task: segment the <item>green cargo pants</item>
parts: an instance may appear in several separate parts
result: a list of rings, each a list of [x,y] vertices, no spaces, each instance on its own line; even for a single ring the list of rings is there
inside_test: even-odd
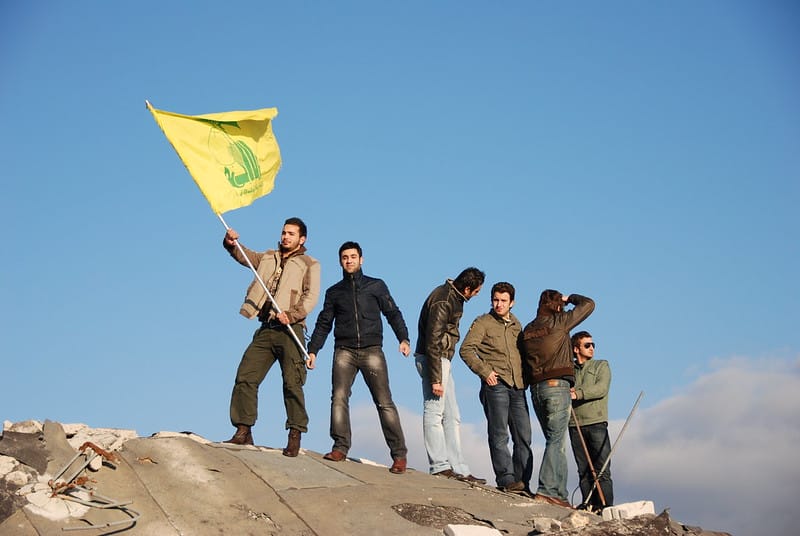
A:
[[[307,432],[308,422],[303,389],[306,378],[306,371],[304,357],[297,344],[285,326],[268,327],[263,324],[255,333],[252,341],[244,353],[238,368],[231,398],[230,411],[231,424],[255,425],[258,415],[258,388],[273,364],[278,360],[283,378],[283,397],[287,417],[285,425],[286,429],[296,429],[303,433]],[[291,326],[300,341],[304,341],[302,325],[298,323]]]

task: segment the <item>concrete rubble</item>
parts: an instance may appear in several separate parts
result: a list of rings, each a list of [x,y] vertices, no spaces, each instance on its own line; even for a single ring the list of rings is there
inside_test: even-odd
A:
[[[500,492],[494,488],[437,477],[411,469],[405,475],[392,475],[385,466],[352,458],[340,463],[324,460],[319,453],[303,450],[297,458],[283,457],[279,448],[216,443],[191,433],[162,432],[143,439],[130,430],[94,429],[84,425],[29,421],[15,423],[5,422],[0,444],[0,535],[54,535],[73,530],[83,534],[180,535],[184,534],[289,535],[396,535],[421,534],[460,536],[560,534],[564,535],[661,534],[707,536],[721,534],[685,526],[670,519],[667,512],[638,515],[648,505],[616,509],[613,520],[605,521],[598,515],[534,501],[528,496]]]
[[[655,514],[655,507],[653,501],[638,501],[635,502],[612,506],[603,509],[602,514],[603,520],[607,521],[617,519],[628,519],[642,515],[649,514]]]

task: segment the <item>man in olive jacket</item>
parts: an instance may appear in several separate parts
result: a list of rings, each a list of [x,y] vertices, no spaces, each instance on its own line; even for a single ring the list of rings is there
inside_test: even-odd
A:
[[[570,389],[574,383],[570,331],[594,311],[594,300],[577,294],[563,295],[555,290],[546,290],[541,293],[536,318],[524,328],[521,338],[521,353],[529,382],[534,409],[545,437],[545,449],[539,472],[537,499],[562,506],[571,506],[567,499],[567,463],[565,442],[571,407]],[[575,308],[564,312],[565,304],[573,304]]]
[[[531,426],[518,343],[521,325],[518,319],[511,311],[514,303],[515,289],[510,283],[500,282],[493,285],[491,293],[491,309],[489,313],[477,317],[471,326],[460,348],[460,356],[468,366],[481,380],[479,396],[486,417],[490,455],[497,485],[503,491],[522,492],[528,489],[532,473],[533,455],[531,448]],[[509,430],[513,446],[513,452],[508,452]]]
[[[274,305],[258,280],[254,279],[247,291],[240,313],[248,318],[257,318],[261,323],[240,361],[231,397],[230,410],[231,423],[238,429],[228,443],[239,444],[254,444],[251,429],[257,420],[259,386],[274,363],[279,362],[283,379],[283,397],[287,417],[285,426],[289,431],[287,446],[283,451],[284,456],[296,457],[299,451],[302,433],[307,432],[308,420],[303,389],[306,378],[305,350],[296,343],[304,340],[305,319],[318,301],[320,290],[320,266],[317,260],[307,255],[304,245],[307,235],[306,224],[299,218],[289,218],[284,223],[278,249],[259,253],[242,246],[243,254],[236,245],[239,235],[232,228],[227,231],[222,245],[238,263],[247,266],[249,260],[275,300]],[[288,329],[293,330],[297,340],[289,334]]]
[[[447,280],[431,292],[422,307],[418,323],[418,339],[415,352],[415,365],[422,380],[423,400],[423,433],[431,474],[485,484],[485,480],[472,476],[461,452],[460,435],[460,415],[455,393],[455,385],[451,371],[451,362],[459,336],[459,322],[463,314],[463,304],[479,293],[486,275],[477,268],[471,267],[462,271],[455,280]]]
[[[600,511],[604,507],[613,505],[613,488],[609,462],[602,474],[598,474],[610,455],[611,446],[608,431],[608,398],[611,379],[611,371],[607,361],[594,359],[595,345],[591,334],[585,330],[574,334],[571,339],[574,357],[575,384],[571,392],[574,415],[570,418],[569,431],[573,453],[578,470],[581,490],[583,498],[582,505],[594,511]],[[591,491],[595,484],[592,468],[598,477],[600,490]]]

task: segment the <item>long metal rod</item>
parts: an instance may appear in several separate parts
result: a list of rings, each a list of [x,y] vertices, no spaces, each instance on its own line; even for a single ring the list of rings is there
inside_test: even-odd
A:
[[[603,475],[611,460],[613,454],[629,423],[641,400],[644,395],[644,391],[640,391],[640,393],[636,400],[634,405],[613,445],[605,462],[598,473],[598,479]],[[588,495],[585,502],[589,501],[594,490],[594,487]]]
[[[589,453],[588,448],[581,430],[579,421],[575,412],[574,407],[570,406],[572,416],[576,426],[577,432],[581,442],[594,482],[592,490],[596,487],[601,500],[602,507],[606,507],[606,500],[600,484],[598,475],[596,474],[593,462]],[[587,500],[592,495],[588,495]],[[585,500],[583,504],[587,504]]]
[[[270,292],[266,284],[258,273],[256,269],[251,262],[238,240],[234,241],[234,242],[258,281],[267,295],[273,308],[277,314],[281,314],[282,311]],[[285,326],[305,357],[306,361],[310,359],[306,349],[289,323]],[[226,230],[230,230],[230,228],[220,213],[216,213],[218,217],[223,224]]]

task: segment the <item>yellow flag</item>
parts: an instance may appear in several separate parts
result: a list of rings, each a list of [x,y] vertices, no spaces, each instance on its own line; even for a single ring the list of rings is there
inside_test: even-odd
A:
[[[251,204],[254,200],[271,192],[281,163],[280,151],[270,122],[278,114],[277,107],[248,111],[237,111],[194,116],[182,115],[155,109],[147,102],[148,108],[214,211],[218,214]]]

